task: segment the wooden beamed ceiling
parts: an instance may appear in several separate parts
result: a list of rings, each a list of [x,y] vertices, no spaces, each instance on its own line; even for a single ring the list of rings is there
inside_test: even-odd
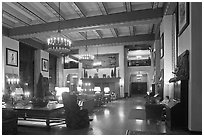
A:
[[[88,46],[100,45],[105,46],[128,45],[132,44],[151,45],[155,39],[155,34],[158,25],[161,21],[166,10],[172,10],[166,5],[171,5],[175,6],[175,4],[171,4],[159,2],[155,3],[145,2],[147,3],[133,2],[119,2],[115,3],[103,2],[62,2],[61,4],[60,15],[61,19],[60,24],[60,28],[62,31],[63,35],[67,36],[72,42],[72,49],[76,49],[81,46],[87,45]],[[58,17],[59,19],[59,6],[57,2],[37,2],[29,4],[25,2],[3,2],[2,12],[3,16],[2,24],[3,26],[3,34],[32,46],[33,45],[37,48],[43,49],[47,49],[46,41],[46,37],[49,37],[56,33],[59,26]],[[86,31],[90,35],[85,36]],[[15,13],[15,17],[11,16]]]
[[[141,25],[147,24],[151,22],[152,23],[158,23],[161,19],[163,15],[163,10],[161,7],[160,9],[152,10],[146,10],[124,13],[120,13],[108,15],[104,15],[92,17],[68,20],[61,21],[60,26],[61,26],[61,30],[66,30],[66,32],[73,32],[87,30],[105,29],[106,28],[124,26],[132,26],[132,24]],[[29,37],[31,35],[48,32],[51,31],[57,31],[59,24],[58,20],[57,22],[53,22],[40,24],[30,26],[26,26],[14,28],[10,30],[10,37],[18,38],[22,38]]]

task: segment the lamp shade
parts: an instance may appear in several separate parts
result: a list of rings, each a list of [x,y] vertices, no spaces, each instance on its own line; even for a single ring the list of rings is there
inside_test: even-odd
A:
[[[67,87],[55,87],[56,92],[56,96],[61,96],[63,92],[69,92],[69,88]]]
[[[100,87],[94,87],[94,91],[96,91],[96,93],[100,93],[101,89]]]
[[[109,93],[110,92],[110,88],[108,87],[104,87],[104,91],[105,93]]]
[[[82,88],[78,86],[77,89],[78,92],[81,92]]]

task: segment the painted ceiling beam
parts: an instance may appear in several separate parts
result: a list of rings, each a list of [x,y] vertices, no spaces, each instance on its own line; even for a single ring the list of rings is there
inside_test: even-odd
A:
[[[86,32],[79,32],[80,36],[85,40],[87,39],[87,37],[85,33]]]
[[[99,8],[103,16],[104,15],[108,15],[108,11],[103,2],[97,2]]]
[[[5,14],[11,18],[18,21],[19,22],[27,26],[31,25],[20,18],[17,18],[19,17],[12,14],[9,13],[9,12],[3,10],[3,14]]]
[[[5,12],[7,15],[15,17],[15,18],[21,22],[25,23],[23,24],[28,24],[29,25],[32,21],[32,20],[19,12],[15,12],[17,11],[11,7],[6,3],[3,2],[2,5],[2,11],[3,15]]]
[[[47,45],[41,43],[34,40],[30,38],[28,39],[21,39],[17,40],[19,41],[26,44],[38,49],[42,49],[43,50],[47,48]]]
[[[27,2],[17,2],[20,3],[21,7],[22,7],[22,6],[26,8],[26,9],[24,10],[29,9],[29,11],[28,10],[25,12],[30,12],[28,13],[32,14],[36,17],[40,19],[41,21],[46,22],[50,19],[49,18],[41,13],[40,11],[32,7],[34,6],[31,5]],[[16,5],[20,5],[18,4],[16,3]]]
[[[131,2],[124,2],[124,6],[125,6],[127,12],[131,12],[132,10]]]
[[[33,15],[39,19],[44,23],[46,23],[46,21],[41,17],[33,12],[25,6],[19,2],[17,2],[17,6],[18,5],[31,14],[32,14],[31,17]]]
[[[154,34],[143,34],[143,35],[127,36],[120,37],[110,38],[94,39],[85,40],[73,41],[72,46],[75,47],[87,45],[87,46],[102,45],[114,44],[121,43],[119,44],[124,43],[138,42],[149,41],[154,41],[155,37]]]
[[[118,35],[118,30],[115,28],[110,28],[111,31],[114,37],[118,37],[119,33]]]
[[[50,6],[59,16],[59,13],[61,17],[65,20],[66,20],[66,16],[65,15],[60,8],[60,14],[59,11],[59,7],[58,7],[52,2],[46,2],[46,4]]]
[[[85,17],[85,13],[81,10],[79,4],[76,3],[78,2],[70,2],[69,4],[72,6],[75,11],[79,16],[80,17]]]
[[[9,36],[9,29],[3,26],[2,27],[2,35],[7,36]]]
[[[99,38],[103,38],[103,36],[100,30],[95,30],[95,31]]]
[[[126,12],[107,15],[103,15],[99,16],[91,17],[77,19],[67,20],[61,21],[61,29],[63,30],[67,30],[70,32],[75,32],[81,30],[87,30],[103,28],[115,27],[128,24],[131,23],[137,24],[137,22],[142,23],[144,23],[150,21],[149,23],[154,21],[158,21],[163,15],[163,8],[159,8],[154,10],[150,9],[145,10],[135,11],[127,13]],[[16,36],[27,35],[44,32],[55,31],[58,29],[58,21],[56,22],[52,22],[44,24],[40,24],[15,28],[10,31],[10,35],[11,37]]]
[[[108,15],[108,10],[103,2],[98,2],[98,5],[100,10],[103,16],[104,15]],[[116,28],[110,28],[111,34],[112,32],[113,37],[118,37],[118,32]]]
[[[72,51],[71,49],[70,54],[79,47],[82,46],[86,45],[89,46],[93,46],[98,45],[102,46],[107,45],[117,45],[121,44],[125,45],[125,43],[137,43],[142,42],[147,43],[155,40],[155,35],[153,34],[144,34],[142,35],[128,36],[124,36],[115,38],[111,38],[93,39],[85,40],[73,41],[72,46]],[[43,44],[30,38],[26,39],[21,39],[17,41],[19,41],[26,44],[38,49],[46,50],[47,46],[46,44]],[[52,54],[57,56],[61,56],[60,55],[55,53],[49,52]],[[7,33],[6,30],[3,32]]]

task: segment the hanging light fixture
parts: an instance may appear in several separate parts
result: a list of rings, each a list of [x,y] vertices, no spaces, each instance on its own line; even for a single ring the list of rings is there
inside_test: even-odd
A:
[[[48,51],[56,52],[62,54],[64,54],[70,51],[71,43],[71,41],[65,36],[61,33],[60,24],[60,1],[59,3],[59,22],[58,31],[56,35],[54,35],[47,39],[48,49]]]
[[[88,46],[86,44],[85,49],[85,54],[83,54],[80,56],[79,57],[80,62],[82,62],[93,61],[94,59],[94,55],[89,54],[88,50]],[[85,38],[87,41],[87,31],[85,34]]]
[[[98,58],[98,46],[97,48],[97,52],[96,59],[93,63],[93,65],[94,67],[98,67],[102,65],[102,63]]]

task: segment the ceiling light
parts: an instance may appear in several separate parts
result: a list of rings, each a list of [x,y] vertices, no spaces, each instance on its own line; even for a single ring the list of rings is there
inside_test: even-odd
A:
[[[98,58],[98,46],[97,48],[97,52],[96,59],[93,63],[93,65],[94,67],[98,67],[102,65],[102,63]]]
[[[60,1],[59,3],[59,25],[57,34],[52,36],[49,38],[47,40],[48,47],[48,51],[56,52],[61,54],[65,54],[70,51],[71,43],[71,41],[65,36],[61,33],[60,26]]]
[[[88,46],[86,44],[85,49],[85,53],[79,56],[80,63],[81,62],[93,61],[94,59],[94,55],[89,54],[88,50]],[[87,41],[87,31],[85,34],[85,38]]]

